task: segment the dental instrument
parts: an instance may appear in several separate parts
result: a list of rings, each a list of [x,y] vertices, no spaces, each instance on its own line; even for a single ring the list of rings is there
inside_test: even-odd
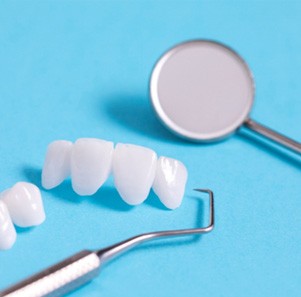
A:
[[[155,112],[164,125],[177,135],[186,139],[198,142],[209,142],[221,140],[233,133],[243,125],[253,131],[296,153],[301,153],[301,143],[298,142],[262,125],[250,118],[249,114],[253,105],[255,90],[255,86],[252,74],[245,61],[235,51],[221,43],[209,40],[195,40],[182,43],[168,50],[157,62],[152,72],[150,80],[150,99]]]
[[[65,260],[1,292],[0,297],[37,297],[48,296],[46,297],[62,296],[68,293],[91,280],[98,275],[100,267],[109,260],[115,257],[121,253],[134,247],[144,242],[159,238],[165,238],[169,237],[199,234],[210,232],[214,226],[214,202],[213,191],[206,189],[195,189],[196,191],[208,193],[209,197],[209,222],[208,226],[200,228],[165,231],[161,231],[142,234],[128,239],[114,245],[95,251],[84,250]]]
[[[73,189],[76,193],[83,196],[95,194],[108,178],[112,172],[115,186],[121,197],[125,202],[131,205],[139,205],[148,197],[151,187],[160,200],[167,208],[174,209],[180,206],[183,198],[188,174],[185,166],[181,161],[166,157],[158,157],[154,151],[146,147],[130,144],[125,144],[119,143],[114,147],[113,142],[94,138],[80,138],[73,143],[69,141],[61,140],[52,142],[48,147],[42,172],[42,186],[48,190],[57,186],[61,183],[70,175]]]

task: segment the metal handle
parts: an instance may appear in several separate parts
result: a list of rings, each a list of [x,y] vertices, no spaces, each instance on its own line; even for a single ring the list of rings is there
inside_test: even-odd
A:
[[[96,253],[90,251],[84,250],[65,260],[55,265],[50,267],[39,273],[9,288],[4,291],[0,292],[0,297],[42,297],[40,296],[55,297],[62,296],[89,281],[95,277],[98,274],[100,265],[100,260]]]
[[[61,296],[72,291],[74,289],[89,281],[97,275],[99,270],[100,264],[107,261],[121,253],[142,243],[153,239],[188,235],[208,233],[214,228],[214,201],[213,192],[208,189],[194,189],[199,192],[204,192],[208,194],[210,199],[209,216],[209,224],[205,227],[189,229],[184,229],[161,231],[146,233],[133,237],[106,248],[94,252],[90,251],[83,251],[25,280],[1,292],[0,297],[54,297]]]
[[[251,119],[247,119],[244,123],[245,126],[258,134],[267,138],[277,143],[290,150],[299,154],[301,154],[301,143],[298,142],[279,133]]]

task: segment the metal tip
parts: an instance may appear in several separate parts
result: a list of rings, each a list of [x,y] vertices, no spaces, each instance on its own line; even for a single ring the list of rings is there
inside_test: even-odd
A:
[[[213,192],[209,189],[205,189],[195,188],[196,189],[192,189],[195,191],[207,193],[211,193]]]
[[[201,227],[189,229],[179,229],[173,230],[161,231],[146,233],[138,235],[116,244],[101,250],[97,251],[97,255],[101,258],[103,262],[108,260],[117,255],[121,252],[133,247],[143,242],[151,240],[157,238],[163,238],[173,236],[177,236],[198,234],[207,233],[213,230],[214,224],[214,196],[212,191],[208,189],[193,189],[196,191],[201,192],[208,193],[210,201],[209,204],[209,224],[205,227]]]

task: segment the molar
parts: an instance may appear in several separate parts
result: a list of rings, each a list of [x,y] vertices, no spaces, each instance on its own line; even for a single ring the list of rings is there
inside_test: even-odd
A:
[[[34,185],[30,183],[24,182],[18,182],[11,188],[2,193],[1,198],[6,205],[10,214],[13,223],[21,227],[27,227],[36,226],[42,223],[45,219],[45,214],[42,200],[40,190]]]

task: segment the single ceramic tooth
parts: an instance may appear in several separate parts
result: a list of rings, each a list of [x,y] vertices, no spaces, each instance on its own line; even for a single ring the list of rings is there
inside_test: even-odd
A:
[[[2,194],[2,200],[6,205],[8,209],[13,222],[17,225],[21,227],[27,227],[36,226],[42,223],[45,219],[45,214],[42,200],[40,191],[38,187],[33,184],[25,182],[18,182],[10,189],[9,189]]]
[[[83,138],[77,140],[74,144],[71,156],[71,174],[72,186],[75,192],[80,195],[93,195],[102,185],[106,180],[111,172],[114,144],[111,142],[99,139],[89,138]]]
[[[49,144],[46,154],[45,160],[42,172],[42,186],[46,189],[50,189],[55,187],[62,183],[70,174],[70,159],[72,147],[73,146],[72,142],[63,140],[59,140],[53,142]]]
[[[128,144],[124,144],[118,143],[115,149],[113,161],[113,168],[114,182],[117,190],[124,201],[131,205],[136,205],[142,203],[147,197],[154,179],[157,160],[157,156],[155,152],[148,148],[140,146]]]
[[[174,209],[180,206],[183,198],[188,175],[187,170],[184,164],[177,160],[165,157],[161,157],[158,159],[156,173],[153,185],[153,189],[156,194],[160,200],[167,208]]]
[[[0,201],[0,250],[4,250],[9,249],[12,247],[16,240],[16,231],[11,219],[8,209],[4,202]]]

